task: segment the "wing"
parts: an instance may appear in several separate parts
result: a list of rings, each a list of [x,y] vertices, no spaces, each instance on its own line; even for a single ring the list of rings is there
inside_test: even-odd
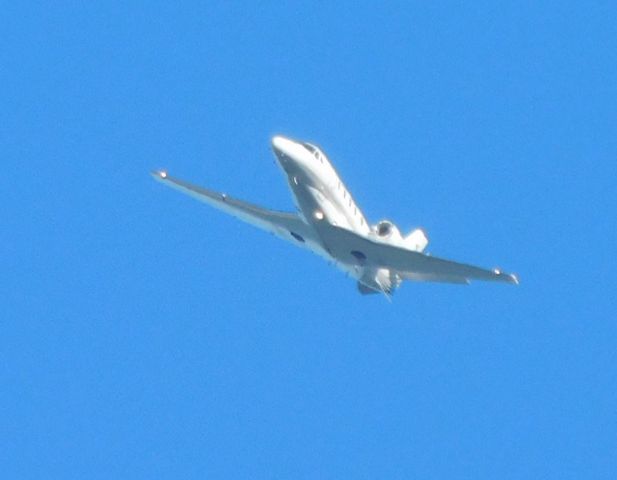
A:
[[[167,186],[177,190],[256,227],[274,234],[281,238],[297,244],[318,243],[314,231],[296,214],[273,211],[230,197],[225,194],[215,192],[171,176],[164,171],[156,171],[151,174],[156,180]]]
[[[457,262],[446,260],[372,240],[358,235],[348,230],[330,225],[324,225],[318,230],[325,245],[335,257],[348,264],[358,264],[358,258],[362,258],[362,262],[373,267],[390,269],[398,273],[405,279],[417,281],[432,281],[452,283],[468,283],[472,280],[494,281],[517,284],[519,279],[514,275],[505,273],[498,270],[485,269]]]

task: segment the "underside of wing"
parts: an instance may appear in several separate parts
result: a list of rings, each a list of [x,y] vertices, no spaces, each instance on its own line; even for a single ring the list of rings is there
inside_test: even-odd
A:
[[[487,269],[443,259],[380,242],[374,241],[342,228],[325,224],[318,230],[325,244],[335,257],[349,264],[355,264],[362,263],[371,267],[386,268],[396,272],[403,278],[414,281],[430,281],[465,284],[472,280],[494,281],[514,284],[518,284],[518,280],[515,275],[504,273],[497,269]]]
[[[152,172],[152,176],[158,181],[169,187],[179,191],[254,226],[274,234],[283,239],[300,244],[311,244],[306,246],[313,247],[318,246],[318,240],[313,231],[298,214],[274,211],[257,206],[202,187],[197,186],[183,180],[171,176],[165,171]]]

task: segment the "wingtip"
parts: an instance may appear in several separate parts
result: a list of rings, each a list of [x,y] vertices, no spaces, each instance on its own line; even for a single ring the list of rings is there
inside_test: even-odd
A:
[[[165,180],[168,176],[168,174],[166,170],[155,170],[150,172],[153,178],[159,181],[161,181]]]
[[[519,280],[516,274],[509,274],[504,272],[497,268],[493,269],[494,274],[501,278],[508,283],[514,284],[515,285],[519,285]]]

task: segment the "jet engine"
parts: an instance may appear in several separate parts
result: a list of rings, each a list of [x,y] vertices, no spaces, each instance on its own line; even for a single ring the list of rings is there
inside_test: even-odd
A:
[[[397,243],[403,240],[400,231],[397,226],[388,220],[382,220],[373,227],[373,232],[380,238],[384,240],[387,239],[393,241],[393,243]]]
[[[421,252],[425,249],[428,243],[428,239],[425,233],[422,229],[416,229],[410,232],[407,236],[403,237],[395,224],[388,220],[382,220],[372,227],[372,232],[381,240],[394,245],[411,250]]]

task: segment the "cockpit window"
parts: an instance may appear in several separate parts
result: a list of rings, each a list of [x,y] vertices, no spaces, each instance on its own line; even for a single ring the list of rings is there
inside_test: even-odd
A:
[[[313,154],[317,151],[316,147],[308,143],[303,143],[302,145]]]
[[[308,151],[312,153],[313,156],[321,162],[323,163],[323,155],[319,149],[319,148],[309,143],[302,143],[302,144]]]

